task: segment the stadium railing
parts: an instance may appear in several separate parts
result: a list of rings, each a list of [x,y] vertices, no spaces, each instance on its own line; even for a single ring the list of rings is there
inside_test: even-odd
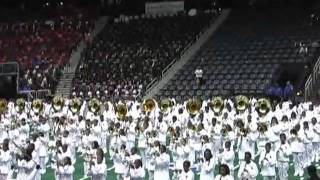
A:
[[[37,99],[44,99],[49,96],[51,96],[51,90],[47,89],[44,89],[40,90],[34,90],[20,91],[17,93],[21,94],[25,94],[27,96],[28,100]]]
[[[316,84],[319,78],[320,72],[320,57],[318,57],[317,62],[316,62],[314,67],[306,82],[305,87],[305,93],[304,91],[305,97],[306,102],[310,97],[312,95],[313,91],[317,84]]]

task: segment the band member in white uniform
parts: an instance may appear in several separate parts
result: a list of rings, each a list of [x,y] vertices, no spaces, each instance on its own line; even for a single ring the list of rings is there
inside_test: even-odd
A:
[[[289,157],[291,154],[291,150],[290,146],[287,141],[286,139],[286,135],[283,133],[281,133],[280,136],[280,144],[276,149],[278,164],[277,163],[278,171],[278,176],[280,180],[284,180],[288,179],[289,161]]]
[[[276,178],[276,174],[275,170],[276,162],[276,154],[275,152],[271,150],[271,143],[266,143],[265,148],[265,150],[262,150],[261,154],[260,152],[259,163],[261,171],[260,173],[263,177],[263,179],[268,180],[266,179],[275,180]]]
[[[234,180],[233,175],[230,174],[230,171],[228,165],[224,164],[221,164],[219,169],[219,173],[215,178],[214,180]]]
[[[96,157],[97,157],[96,161],[93,159],[91,159],[88,175],[92,177],[90,178],[93,180],[105,180],[107,176],[107,166],[104,160],[104,153],[102,149],[98,149],[96,152]]]
[[[303,169],[303,153],[305,149],[304,148],[303,144],[303,140],[297,130],[299,126],[297,125],[295,128],[290,130],[290,136],[291,134],[290,140],[290,144],[292,152],[294,164],[294,167],[295,171],[294,176],[302,176],[304,172]]]
[[[252,157],[250,152],[245,152],[245,161],[241,162],[238,173],[238,178],[241,180],[255,180],[258,174],[258,169],[256,163],[252,161]]]
[[[166,152],[166,147],[163,145],[161,145],[160,148],[160,154],[156,157],[154,161],[155,165],[154,178],[154,180],[168,180],[170,179],[169,174],[169,169],[170,157]]]
[[[191,170],[190,168],[191,164],[190,161],[187,160],[183,162],[183,170],[181,174],[179,175],[178,180],[194,180],[194,174]]]
[[[130,180],[144,180],[145,178],[145,170],[143,166],[142,161],[141,159],[136,159],[133,164],[134,165],[131,165],[129,173],[130,173]]]
[[[9,149],[9,139],[4,139],[2,143],[2,146],[0,150],[0,179],[8,179],[8,175],[11,169],[11,163],[12,159],[11,152]]]
[[[221,164],[225,164],[227,165],[231,175],[233,176],[234,174],[234,164],[235,154],[233,150],[232,148],[231,150],[231,143],[230,141],[226,141],[225,143],[225,147],[223,151],[220,154],[220,156]]]
[[[72,164],[71,158],[69,157],[65,157],[62,164],[58,164],[60,163],[58,161],[57,171],[59,180],[73,180],[73,174],[75,170],[74,166]]]
[[[209,149],[205,149],[203,157],[204,155],[203,161],[201,165],[200,180],[210,180],[214,179],[214,174],[215,164],[211,151]]]

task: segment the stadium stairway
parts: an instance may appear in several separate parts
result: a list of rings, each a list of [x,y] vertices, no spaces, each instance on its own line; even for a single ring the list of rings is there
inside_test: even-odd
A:
[[[75,72],[78,65],[80,61],[81,55],[83,51],[86,47],[87,46],[85,40],[81,41],[78,47],[72,54],[69,61],[68,65],[65,66],[62,72],[62,75],[56,89],[55,95],[66,97],[69,97],[72,86],[72,82],[74,77],[75,77]],[[102,30],[107,23],[108,19],[108,17],[103,16],[105,17],[101,17],[96,21],[94,30],[90,33],[92,39]]]
[[[164,72],[161,79],[147,90],[144,98],[150,98],[155,96],[159,91],[161,89],[169,82],[169,80],[173,78],[176,73],[177,72],[188,62],[205,43],[214,33],[223,23],[227,18],[230,13],[231,9],[224,9],[221,13],[217,20],[213,22],[210,26],[199,38],[181,57],[180,60],[176,61],[175,65],[174,63],[165,73]],[[194,74],[194,71],[189,73]]]

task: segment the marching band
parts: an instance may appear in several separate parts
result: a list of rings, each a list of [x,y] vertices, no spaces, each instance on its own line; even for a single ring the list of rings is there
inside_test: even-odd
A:
[[[17,99],[15,103],[0,99],[0,179],[9,179],[14,176],[19,180],[40,180],[45,173],[48,165],[55,171],[55,179],[62,180],[72,180],[75,172],[75,164],[78,160],[77,152],[84,158],[84,175],[94,180],[107,179],[107,153],[113,163],[117,180],[140,180],[148,178],[150,180],[194,180],[198,173],[201,180],[231,180],[235,179],[248,180],[255,179],[259,174],[265,179],[288,179],[288,173],[292,155],[295,176],[303,176],[305,167],[320,161],[320,124],[318,118],[320,114],[320,108],[308,102],[295,104],[290,101],[272,102],[265,98],[257,99],[240,95],[232,99],[224,99],[220,97],[215,97],[211,100],[203,100],[196,98],[192,98],[185,102],[179,104],[173,99],[164,99],[158,103],[152,98],[145,100],[141,103],[132,100],[120,101],[114,104],[108,101],[104,102],[94,98],[88,101],[77,98],[67,99],[60,97],[54,97],[52,101],[48,102],[38,99],[28,102],[23,99]]]

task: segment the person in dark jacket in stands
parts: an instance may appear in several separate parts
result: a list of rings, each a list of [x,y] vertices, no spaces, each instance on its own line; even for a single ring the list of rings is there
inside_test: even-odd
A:
[[[290,99],[293,95],[294,94],[294,90],[293,86],[290,81],[287,81],[286,85],[283,91],[283,96],[285,100],[286,100]]]

